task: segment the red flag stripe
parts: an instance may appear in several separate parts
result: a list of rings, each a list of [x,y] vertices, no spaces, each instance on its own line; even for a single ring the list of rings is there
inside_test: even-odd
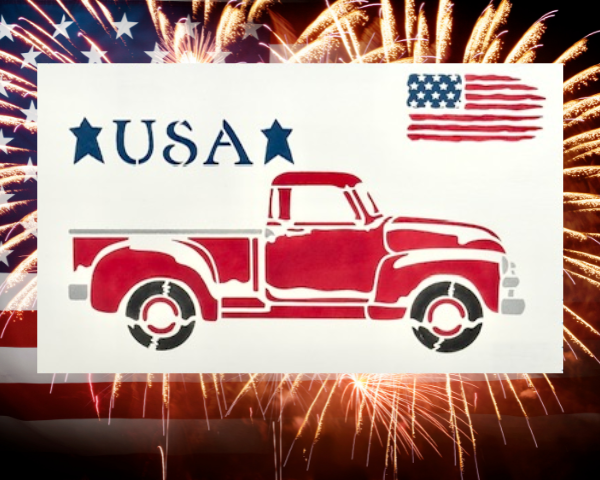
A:
[[[466,95],[466,99],[471,101],[476,100],[502,100],[511,101],[534,100],[545,100],[545,97],[540,96],[536,95],[527,94],[519,95],[497,94],[492,94],[488,95],[468,93]]]
[[[470,110],[493,110],[491,109],[500,110],[527,110],[541,108],[541,105],[533,104],[535,105],[525,104],[466,104],[465,109]]]
[[[453,142],[473,141],[478,142],[495,140],[513,142],[535,138],[532,136],[499,136],[501,135],[493,136],[483,136],[485,135],[477,136],[453,135],[446,136],[442,135],[414,134],[408,134],[409,139],[414,140],[446,141]]]
[[[492,121],[519,121],[540,119],[542,116],[521,116],[499,115],[471,115],[449,114],[438,115],[434,114],[410,114],[411,120],[418,121],[427,121],[431,120],[444,121],[463,121],[467,122],[476,121],[481,121],[485,122]]]
[[[499,90],[503,89],[516,90],[537,90],[537,88],[531,86],[520,84],[471,84],[467,83],[465,86],[466,90]]]
[[[408,129],[411,130],[433,130],[456,131],[487,132],[525,132],[542,129],[541,127],[529,126],[524,126],[494,125],[469,125],[447,124],[443,125],[435,124],[417,124],[415,125],[410,125]]]
[[[11,454],[3,455],[3,472],[19,472],[19,478],[111,478],[115,479],[164,478],[160,476],[161,455],[158,445],[162,446],[164,453],[169,456],[169,479],[200,477],[171,467],[172,456],[176,456],[175,464],[184,456],[193,456],[193,460],[204,467],[212,462],[226,462],[230,454],[233,462],[239,462],[241,457],[253,461],[268,451],[272,462],[272,440],[264,434],[271,422],[261,417],[252,421],[246,419],[215,419],[210,421],[210,430],[205,420],[169,420],[169,443],[166,434],[166,422],[161,419],[112,419],[109,426],[106,420],[91,419],[36,421],[24,421],[0,416],[0,429],[4,441],[9,443],[10,452],[16,452],[17,458],[26,451],[29,462],[33,462],[33,466],[11,461]],[[249,476],[239,476],[234,478],[260,478],[248,467]],[[157,475],[148,473],[149,465],[156,465],[156,469]],[[201,478],[220,478],[228,475],[213,475],[209,473]],[[66,467],[59,470],[56,463],[65,463]],[[139,465],[140,471],[133,470],[133,465]],[[15,478],[10,474],[5,478]],[[32,471],[40,472],[33,476]]]
[[[32,348],[37,346],[37,311],[24,311],[20,312],[14,311],[5,311],[0,317],[0,347],[25,348]]]
[[[493,75],[466,75],[466,81],[519,81],[519,79],[514,77],[507,76]]]

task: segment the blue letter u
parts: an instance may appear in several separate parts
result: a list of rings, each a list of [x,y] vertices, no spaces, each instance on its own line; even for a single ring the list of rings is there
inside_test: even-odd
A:
[[[127,124],[131,122],[130,120],[116,120],[113,122],[117,124],[117,150],[122,160],[131,165],[139,165],[148,161],[152,156],[154,148],[154,141],[152,128],[152,124],[155,123],[155,120],[141,120],[147,126],[148,140],[148,150],[146,155],[138,160],[132,158],[128,154],[125,148],[125,129]]]

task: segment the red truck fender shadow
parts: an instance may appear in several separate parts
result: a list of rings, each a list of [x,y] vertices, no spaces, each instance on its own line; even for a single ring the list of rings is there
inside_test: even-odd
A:
[[[446,278],[456,279],[465,278],[475,289],[488,309],[498,313],[499,299],[500,274],[498,263],[490,261],[462,259],[450,260],[436,260],[408,265],[397,268],[394,264],[406,254],[400,254],[387,256],[380,265],[377,272],[373,300],[375,305],[368,307],[368,318],[382,320],[402,318],[406,312],[406,308],[399,308],[398,301],[402,298],[413,296],[424,287],[429,280]]]
[[[111,253],[99,261],[94,270],[91,283],[91,303],[93,308],[99,311],[110,313],[116,313],[126,295],[137,285],[144,281],[148,281],[157,278],[177,280],[188,286],[195,296],[203,319],[211,321],[218,320],[218,302],[212,295],[205,281],[194,269],[179,263],[171,256],[163,253],[133,250],[129,248],[124,248]]]

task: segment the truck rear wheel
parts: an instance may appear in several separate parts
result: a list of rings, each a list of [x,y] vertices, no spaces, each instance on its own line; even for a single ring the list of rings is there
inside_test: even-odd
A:
[[[130,332],[137,342],[146,347],[158,350],[167,350],[175,348],[184,343],[191,336],[195,323],[196,308],[192,299],[183,287],[174,281],[153,280],[145,283],[135,289],[127,302],[126,315],[137,323],[128,327]]]
[[[482,327],[482,323],[478,321],[484,316],[481,304],[477,297],[472,291],[460,284],[450,281],[437,283],[426,288],[417,296],[411,310],[411,318],[423,324],[412,329],[420,342],[428,348],[441,352],[454,352],[462,350],[472,344],[478,336]]]

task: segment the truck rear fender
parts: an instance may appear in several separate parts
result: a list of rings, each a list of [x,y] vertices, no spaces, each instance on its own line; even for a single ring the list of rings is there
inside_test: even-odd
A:
[[[378,268],[375,279],[375,287],[372,301],[373,305],[399,305],[408,306],[413,297],[426,286],[437,281],[448,280],[462,281],[465,286],[472,288],[474,292],[492,312],[498,312],[499,302],[500,268],[501,255],[495,252],[477,250],[453,249],[428,249],[415,252],[407,252],[389,255],[384,258]]]
[[[73,238],[73,266],[75,272],[84,271],[98,263],[103,257],[117,250],[129,245],[129,239],[125,237],[97,238],[80,237]]]
[[[182,265],[187,266],[197,271],[207,285],[212,290],[215,285],[219,283],[218,273],[214,260],[206,248],[201,245],[191,242],[186,239],[180,239],[148,237],[135,237],[130,240],[131,249],[135,251],[160,252],[170,256],[178,263]]]
[[[138,242],[131,242],[131,245],[112,252],[102,257],[96,264],[93,270],[91,285],[91,303],[96,310],[107,312],[116,312],[126,295],[139,283],[154,278],[169,278],[178,280],[185,284],[194,292],[201,310],[202,316],[205,320],[216,320],[218,312],[218,303],[211,291],[218,279],[214,263],[201,246],[188,245],[184,242],[174,241],[157,242],[154,238],[153,248],[146,248]]]

